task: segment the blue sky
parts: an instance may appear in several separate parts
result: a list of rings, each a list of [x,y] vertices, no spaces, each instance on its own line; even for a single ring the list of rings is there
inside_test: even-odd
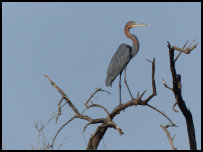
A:
[[[138,53],[129,64],[127,70],[127,78],[129,86],[134,96],[139,92],[147,90],[144,98],[151,94],[151,64],[144,59],[156,59],[156,72],[155,77],[158,95],[151,100],[150,104],[165,112],[179,127],[169,129],[171,136],[175,135],[174,144],[179,149],[189,149],[188,136],[186,130],[185,120],[181,113],[174,113],[171,108],[175,100],[172,92],[165,88],[162,83],[162,79],[166,79],[167,85],[172,86],[169,64],[167,41],[176,46],[182,47],[186,41],[195,39],[200,43],[201,21],[200,16],[201,3],[3,3],[3,18],[2,29],[3,35],[2,60],[2,101],[2,143],[3,149],[31,149],[31,144],[36,147],[37,133],[34,127],[35,122],[48,120],[53,112],[57,111],[57,104],[61,97],[44,76],[46,73],[62,89],[66,92],[80,112],[85,108],[83,104],[94,90],[99,87],[112,92],[110,96],[104,93],[98,93],[92,101],[103,105],[111,112],[118,104],[118,78],[114,82],[112,88],[106,88],[104,84],[108,65],[111,58],[121,43],[133,44],[124,34],[124,26],[128,21],[133,20],[142,23],[150,24],[150,26],[131,29],[131,33],[136,34],[140,42],[140,48]],[[98,148],[101,149],[171,149],[169,142],[160,124],[164,125],[169,122],[158,113],[146,107],[131,107],[113,119],[122,129],[125,134],[121,136],[113,129],[108,129]],[[183,98],[192,113],[195,127],[198,150],[201,146],[201,51],[201,42],[190,55],[182,54],[176,64],[177,72],[182,75],[182,92]],[[82,120],[74,120],[61,132],[56,140],[56,147],[63,142],[61,149],[86,149],[86,144],[84,138],[88,140],[98,125],[89,126],[83,135],[82,131],[87,122]],[[56,125],[54,120],[45,130],[47,140],[53,138],[58,128],[73,116],[72,110],[67,106],[62,110],[63,114]],[[94,118],[105,117],[105,112],[96,108],[85,113]],[[122,80],[122,103],[131,99]]]

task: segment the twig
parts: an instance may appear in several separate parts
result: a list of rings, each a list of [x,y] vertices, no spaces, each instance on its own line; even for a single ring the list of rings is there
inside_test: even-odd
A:
[[[169,87],[168,86],[166,83],[167,82],[163,79],[162,78],[163,84],[164,86],[170,90],[173,91],[173,89]]]
[[[166,134],[169,140],[171,146],[173,150],[177,150],[177,147],[176,149],[173,143],[173,138],[175,137],[171,138],[169,131],[167,130],[168,126],[159,125],[162,127]]]
[[[179,57],[180,56],[182,52],[179,52],[179,53],[175,59],[174,61],[176,62]],[[184,45],[182,49],[184,49],[188,43],[189,41],[188,39],[187,41]],[[189,46],[190,46],[190,45],[189,44]]]
[[[63,91],[63,90],[58,87],[50,78],[48,75],[45,75],[46,78],[50,81],[51,85],[53,85],[62,96],[66,101],[72,109],[77,115],[80,115],[79,111],[77,109],[72,103],[70,99],[68,97]]]
[[[62,97],[58,104],[58,112],[56,118],[56,124],[58,119],[58,118],[61,114],[61,102],[62,102],[64,98]]]
[[[81,113],[83,113],[87,110],[92,107],[98,107],[103,109],[106,113],[109,119],[111,119],[110,115],[108,111],[104,106],[97,104],[92,104],[90,105],[85,105],[87,106],[86,109]]]
[[[178,104],[177,99],[172,108],[174,112],[178,113],[179,111],[175,109],[175,106]]]
[[[77,118],[77,116],[73,116],[73,117],[59,128],[57,132],[52,141],[52,144],[49,146],[52,148],[52,150],[55,142],[55,140],[56,138],[62,129],[73,120],[76,118]]]
[[[192,46],[191,45],[195,40],[196,39],[192,40],[192,41],[186,49],[181,48],[174,46],[171,47],[171,49],[176,50],[182,52],[186,54],[190,54],[191,51],[194,50],[199,43],[197,43]],[[175,62],[177,60],[176,58]],[[187,43],[187,42],[186,41],[186,43]],[[190,48],[190,46],[191,46],[191,47]]]
[[[93,119],[91,120],[84,126],[83,131],[84,133],[86,129],[90,124],[102,123],[106,122],[105,121],[104,117],[103,119]]]
[[[148,102],[149,101],[155,96],[157,95],[156,88],[155,77],[154,79],[155,75],[155,58],[153,58],[153,61],[147,60],[148,61],[152,63],[152,77],[151,75],[152,79],[152,88],[153,92],[152,93],[148,98],[143,101],[142,100],[143,104],[147,104]]]
[[[111,93],[107,91],[100,88],[96,88],[94,92],[93,92],[85,103],[84,105],[87,106],[88,102],[92,99],[95,94],[100,91],[105,92],[109,94],[111,94]]]
[[[173,123],[171,119],[162,112],[155,107],[149,104],[147,104],[147,106],[153,109],[164,116],[167,120],[168,118],[168,121],[172,124],[170,125],[175,126],[177,125]]]

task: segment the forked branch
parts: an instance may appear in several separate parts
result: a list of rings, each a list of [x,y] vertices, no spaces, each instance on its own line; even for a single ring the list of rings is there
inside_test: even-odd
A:
[[[75,115],[69,120],[59,128],[56,134],[53,139],[52,143],[50,146],[53,150],[53,148],[56,138],[62,129],[67,125],[73,120],[76,118],[82,119],[88,121],[88,122],[84,127],[84,129],[83,130],[84,132],[88,125],[93,124],[101,123],[105,125],[106,127],[110,127],[116,129],[119,133],[121,135],[123,134],[122,129],[114,122],[112,120],[109,113],[105,107],[101,105],[97,104],[94,104],[88,105],[88,103],[93,96],[98,92],[103,91],[101,92],[105,92],[109,94],[109,92],[101,89],[101,88],[96,89],[96,90],[89,98],[85,105],[86,105],[86,109],[84,110],[87,110],[92,107],[98,107],[102,109],[106,112],[107,116],[106,118],[93,119],[90,117],[86,115],[80,113],[77,109],[73,104],[66,94],[64,93],[62,89],[57,86],[56,83],[54,83],[48,75],[45,75],[45,76],[49,81],[56,89],[62,96],[62,97],[58,104],[58,113],[56,117],[56,123],[58,119],[59,114],[60,116],[61,114],[61,104],[63,100],[64,99],[75,113]],[[85,111],[81,112],[84,113],[84,112]]]
[[[53,139],[51,146],[53,148],[56,138],[62,129],[67,125],[73,120],[76,118],[82,119],[87,121],[87,124],[84,126],[83,131],[85,131],[88,126],[92,124],[96,124],[101,123],[101,124],[96,130],[89,140],[87,147],[87,149],[97,149],[98,146],[100,142],[108,128],[112,128],[116,129],[119,133],[120,135],[124,134],[122,130],[113,120],[114,117],[118,115],[121,111],[126,109],[131,106],[141,105],[143,106],[147,106],[158,112],[164,116],[165,118],[169,120],[170,124],[170,126],[175,126],[175,125],[164,113],[152,106],[147,103],[153,98],[153,97],[157,95],[156,91],[155,76],[155,59],[152,60],[154,61],[146,60],[152,63],[152,93],[146,99],[142,99],[146,91],[146,90],[141,93],[141,95],[137,94],[137,98],[129,101],[120,105],[113,109],[113,110],[110,114],[109,112],[105,107],[99,104],[94,104],[92,101],[93,96],[97,93],[101,91],[110,94],[108,91],[103,90],[100,88],[98,88],[93,92],[85,103],[86,108],[81,114],[73,104],[72,102],[64,92],[52,81],[48,75],[45,75],[45,76],[61,95],[62,97],[59,102],[58,105],[58,111],[57,120],[60,113],[61,115],[61,109],[64,107],[60,105],[64,99],[71,109],[74,111],[75,115],[69,120],[64,124],[60,127],[55,136]],[[92,119],[92,118],[86,115],[84,115],[84,112],[95,107],[103,109],[107,116],[108,117],[102,118]],[[87,104],[90,102],[91,100],[91,104]]]
[[[185,54],[190,54],[191,51],[193,51],[199,43],[194,44],[193,46],[191,46],[193,42],[195,42],[195,39],[193,40],[192,41],[189,45],[185,50],[184,48],[187,45],[188,41],[186,42],[186,44],[183,46],[183,48],[180,48],[175,46],[172,46],[171,49],[176,50],[185,53]],[[191,47],[190,46],[191,46]]]
[[[175,50],[183,52],[188,54],[193,50],[195,49],[198,43],[194,45],[191,47],[189,46],[193,43],[189,44],[189,45],[187,49],[181,49],[175,46],[171,47],[170,43],[168,42],[169,53],[170,61],[170,68],[172,76],[173,82],[173,88],[172,88],[176,101],[176,102],[173,107],[174,108],[176,104],[178,105],[180,109],[186,120],[188,134],[190,146],[191,151],[192,150],[196,150],[197,148],[196,143],[195,132],[192,115],[190,111],[187,107],[184,100],[183,101],[181,90],[182,92],[181,83],[181,75],[176,73],[175,63],[174,56],[174,52]],[[186,46],[187,42],[186,43],[184,47]]]
[[[177,150],[177,148],[175,148],[173,141],[173,140],[175,136],[172,138],[168,130],[166,129],[171,126],[167,125],[165,126],[161,125],[159,125],[162,127],[166,134],[169,140],[171,146],[173,150]]]
[[[152,63],[152,93],[147,99],[143,100],[142,99],[146,91],[146,90],[141,93],[141,95],[139,95],[139,92],[136,99],[133,99],[116,107],[110,114],[111,119],[113,120],[113,118],[119,114],[120,114],[121,111],[126,109],[127,108],[131,106],[140,105],[147,105],[147,104],[153,97],[157,95],[156,91],[155,78],[154,80],[155,72],[155,59],[152,60],[154,61],[147,60]],[[97,129],[90,139],[87,146],[87,149],[92,149],[96,150],[99,144],[99,143],[103,137],[109,126],[106,126],[103,122]]]

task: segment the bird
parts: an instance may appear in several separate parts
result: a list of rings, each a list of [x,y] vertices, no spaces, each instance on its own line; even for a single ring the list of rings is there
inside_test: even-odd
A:
[[[130,29],[134,27],[139,27],[148,26],[148,24],[146,24],[138,23],[134,21],[130,21],[125,25],[124,32],[127,38],[131,39],[133,44],[132,47],[129,45],[124,43],[120,45],[115,53],[111,59],[110,63],[108,67],[107,74],[106,78],[105,83],[107,87],[111,86],[112,88],[112,84],[115,79],[118,75],[120,75],[119,82],[119,105],[121,105],[121,76],[124,69],[124,82],[132,99],[134,99],[130,90],[127,83],[126,76],[126,69],[128,64],[133,57],[138,53],[139,49],[139,42],[138,38],[134,35],[130,33]]]

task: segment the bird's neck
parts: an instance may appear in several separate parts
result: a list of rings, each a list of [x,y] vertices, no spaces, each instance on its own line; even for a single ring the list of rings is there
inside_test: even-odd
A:
[[[136,55],[139,50],[139,43],[138,38],[134,35],[130,35],[133,37],[131,39],[133,43],[131,54],[132,54],[132,57]]]
[[[131,26],[127,24],[124,30],[125,34],[128,38],[132,40],[133,44],[131,53],[132,57],[136,55],[139,49],[139,42],[137,37],[129,32],[131,27],[129,27]]]
[[[138,38],[134,35],[129,33],[128,31],[127,33],[125,29],[125,34],[128,38],[132,40],[133,44],[131,54],[133,58],[137,53],[139,49],[139,42]]]

